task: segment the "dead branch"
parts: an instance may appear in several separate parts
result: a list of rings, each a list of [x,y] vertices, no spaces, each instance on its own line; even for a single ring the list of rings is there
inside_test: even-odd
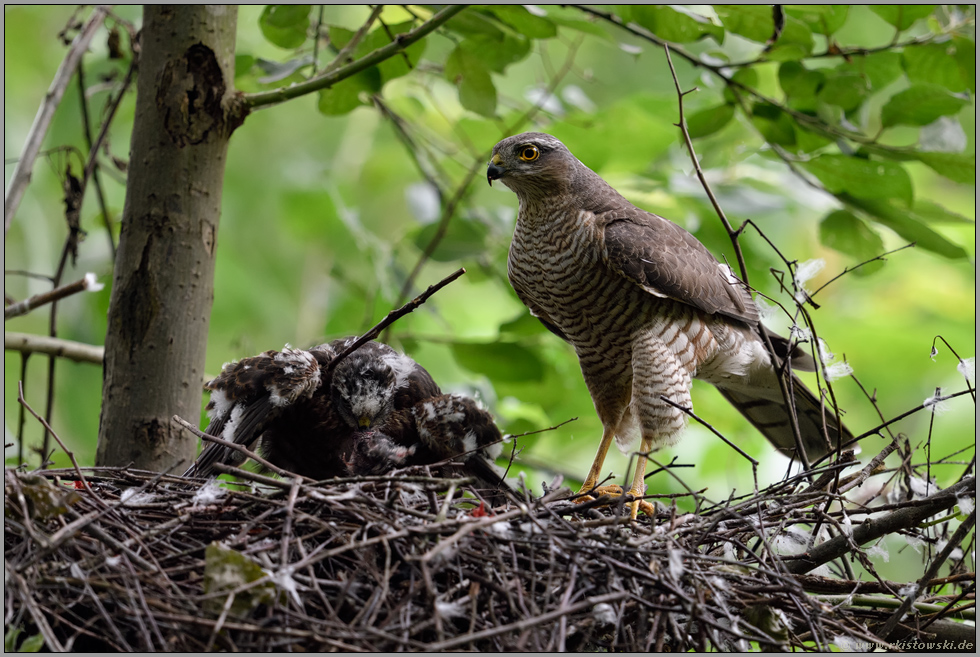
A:
[[[102,24],[110,9],[108,5],[98,5],[73,41],[64,59],[59,67],[39,108],[27,137],[24,148],[15,168],[5,195],[4,221],[6,234],[26,188],[30,181],[33,165],[56,109],[62,98],[69,82],[95,33]]]
[[[792,574],[803,574],[819,566],[842,556],[848,552],[851,541],[858,545],[862,545],[888,534],[915,527],[924,520],[955,505],[960,497],[967,496],[976,489],[976,477],[969,477],[946,489],[921,500],[907,503],[904,507],[879,518],[870,519],[855,529],[852,536],[839,536],[818,546],[800,557],[786,557],[786,569]]]
[[[104,347],[82,343],[70,340],[40,335],[11,332],[4,332],[4,349],[8,351],[18,351],[26,355],[33,353],[41,353],[65,358],[77,362],[97,364],[102,366],[104,354]]]
[[[103,285],[97,282],[95,274],[87,273],[82,279],[56,288],[50,291],[36,295],[17,303],[5,307],[5,321],[9,319],[23,315],[39,307],[59,300],[83,291],[97,292],[103,289]]]

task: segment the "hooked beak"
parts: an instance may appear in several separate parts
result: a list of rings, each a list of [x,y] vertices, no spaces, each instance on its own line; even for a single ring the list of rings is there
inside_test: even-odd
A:
[[[498,152],[492,156],[488,164],[487,173],[488,182],[492,187],[492,182],[502,177],[506,173],[506,169],[502,165],[503,161]]]
[[[372,424],[371,418],[367,416],[361,416],[358,420],[358,425],[360,429],[365,430],[369,429]]]

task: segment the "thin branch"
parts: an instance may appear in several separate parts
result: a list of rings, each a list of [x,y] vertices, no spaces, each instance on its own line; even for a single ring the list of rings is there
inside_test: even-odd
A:
[[[845,275],[877,260],[886,261],[887,257],[899,251],[916,246],[917,245],[913,242],[884,253],[883,253],[853,266],[847,267],[840,273],[830,279],[814,291],[808,294],[809,297],[814,297],[822,290]]]
[[[89,114],[88,99],[86,95],[86,86],[83,60],[80,59],[77,67],[80,105],[82,115],[83,133],[90,155],[95,148],[93,141]],[[113,234],[111,218],[109,214],[100,177],[97,170],[93,170],[93,181],[99,206],[102,213],[110,248],[111,260],[115,263],[116,255],[116,246]]]
[[[102,365],[104,357],[104,347],[82,343],[70,340],[39,335],[14,332],[4,332],[4,351],[18,351],[25,355],[33,353],[41,353],[64,358],[77,362]]]
[[[466,194],[472,181],[482,166],[484,166],[482,160],[477,159],[469,169],[450,200],[445,205],[435,233],[404,283],[398,297],[398,302],[402,302],[408,295],[414,282],[421,270],[431,257],[440,242],[448,230],[449,223],[455,212],[456,208]]]
[[[62,98],[69,82],[95,33],[102,24],[110,9],[105,5],[98,5],[73,41],[64,59],[59,67],[39,108],[27,137],[23,151],[18,161],[5,194],[4,222],[6,235],[12,220],[31,178],[33,166],[56,109]]]
[[[396,40],[369,53],[356,61],[304,82],[270,91],[244,94],[242,100],[246,108],[254,109],[290,100],[311,93],[329,88],[338,82],[389,59],[437,29],[466,8],[468,5],[449,5],[440,10],[427,21],[409,32],[397,35]]]
[[[397,310],[393,310],[380,322],[360,337],[330,362],[322,376],[324,381],[330,381],[333,373],[339,363],[362,345],[378,336],[383,330],[405,315],[409,314],[426,302],[428,298],[450,283],[456,280],[465,273],[465,268],[460,268],[434,285],[429,286],[427,290],[414,299]]]
[[[97,155],[107,136],[111,123],[125,94],[129,88],[138,68],[138,51],[134,50],[130,64],[117,96],[109,103],[107,115],[103,121],[98,135],[91,146],[82,181],[82,189],[83,193],[95,169]]]
[[[346,63],[351,63],[351,56],[354,51],[361,42],[374,22],[384,9],[384,5],[377,5],[372,11],[369,17],[348,42],[338,53],[336,57],[326,66],[320,76],[322,76],[336,70]]]
[[[175,423],[188,430],[201,439],[205,441],[214,443],[238,452],[258,463],[270,471],[284,478],[291,478],[301,476],[278,467],[240,444],[225,440],[204,432],[182,418],[178,415],[174,415],[172,419]],[[305,477],[301,477],[302,481],[313,482],[314,480]]]
[[[940,567],[947,560],[954,549],[960,549],[963,541],[975,525],[976,513],[975,507],[967,518],[962,522],[939,555],[935,557],[922,577],[917,581],[913,591],[906,596],[901,605],[892,615],[878,633],[882,637],[888,637],[897,626],[905,617],[909,609],[930,580],[934,579]]]
[[[23,301],[5,307],[4,321],[26,314],[39,307],[59,300],[83,291],[96,292],[102,290],[104,285],[97,283],[95,274],[87,273],[82,279],[41,294],[35,295]]]
[[[803,555],[782,557],[786,570],[792,574],[804,574],[823,564],[846,555],[851,548],[851,541],[857,545],[862,545],[885,535],[914,527],[927,518],[956,504],[958,498],[976,490],[976,479],[972,477],[963,480],[933,495],[883,516],[868,521],[855,528],[852,536],[840,535],[817,546]],[[926,579],[932,579],[933,574]]]
[[[65,445],[51,427],[47,420],[38,415],[25,399],[23,393],[23,386],[22,382],[18,382],[18,402],[43,425],[45,429],[55,440],[69,458],[74,468],[76,474],[86,490],[100,505],[104,505],[102,501],[93,491],[84,475],[83,475],[72,451],[68,450]]]
[[[679,115],[678,126],[682,133],[687,149],[700,181],[729,237],[738,260],[742,283],[747,287],[749,282],[747,268],[739,240],[740,231],[736,231],[732,226],[712,191],[702,170],[687,127],[684,115],[683,99],[686,93],[682,91],[670,54],[671,49],[665,42],[663,46],[678,97]],[[790,422],[791,429],[796,447],[798,459],[806,467],[810,466],[805,449],[793,396],[787,379],[793,378],[780,375],[780,360],[777,356],[767,330],[759,320],[755,328],[765,346],[773,367],[777,373],[777,381]],[[783,365],[791,373],[791,359],[787,357]],[[753,461],[753,471],[756,467]]]

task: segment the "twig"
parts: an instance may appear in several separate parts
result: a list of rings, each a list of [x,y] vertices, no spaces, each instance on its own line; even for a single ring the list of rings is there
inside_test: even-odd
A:
[[[87,273],[83,278],[76,281],[56,288],[50,291],[36,295],[17,303],[5,307],[5,321],[9,319],[23,315],[45,304],[52,303],[64,298],[83,291],[96,292],[102,290],[104,286],[98,282],[94,273]]]
[[[803,555],[792,557],[782,557],[786,570],[792,574],[804,574],[847,553],[851,539],[857,545],[864,544],[887,534],[914,527],[927,518],[957,503],[957,498],[976,489],[976,479],[972,477],[963,480],[933,495],[920,500],[915,506],[907,506],[881,517],[870,520],[855,528],[852,537],[842,535],[825,542]],[[926,579],[931,579],[934,574]]]
[[[345,46],[340,50],[336,56],[324,69],[320,76],[325,75],[337,69],[345,63],[349,64],[351,55],[363,39],[374,22],[383,11],[384,5],[380,4],[374,7],[366,21],[351,38]],[[321,11],[321,21],[322,19],[322,9]],[[314,66],[316,64],[314,56]]]
[[[293,477],[298,476],[273,464],[242,445],[213,436],[200,430],[195,426],[185,420],[178,415],[173,415],[172,420],[177,424],[190,431],[202,440],[220,445],[238,452],[258,463],[270,471],[282,477]],[[310,482],[315,480],[304,477],[301,478],[305,481]]]
[[[688,151],[698,177],[717,215],[721,221],[730,239],[739,264],[742,283],[748,288],[748,271],[739,241],[740,232],[733,229],[731,224],[713,193],[702,170],[687,127],[684,115],[683,99],[687,92],[682,91],[670,54],[671,49],[667,43],[663,44],[666,57],[672,76],[678,98],[679,112],[678,126],[681,131]],[[809,466],[793,396],[786,377],[779,375],[780,363],[768,333],[760,321],[755,326],[757,333],[765,345],[773,367],[778,372],[776,377],[788,416],[799,460],[805,467]],[[788,368],[791,359],[787,357],[784,365]]]
[[[398,302],[402,302],[409,294],[416,278],[430,258],[448,230],[449,223],[455,213],[456,208],[468,191],[470,184],[483,164],[482,160],[476,160],[467,172],[452,197],[445,205],[437,227],[435,233],[405,281],[399,294]]]
[[[949,343],[942,335],[936,335],[933,340],[931,352],[931,355],[934,359],[938,352],[936,345],[937,340],[942,341],[958,361],[960,365],[966,365],[966,362]],[[957,368],[963,376],[966,382],[968,388],[971,392],[974,402],[976,402],[976,392],[966,371],[961,369],[959,365]]]
[[[108,134],[112,121],[119,106],[132,81],[138,67],[138,51],[134,50],[131,62],[118,94],[108,105],[108,112],[101,125],[99,133],[92,145],[86,164],[82,181],[82,189],[83,193],[96,167],[98,153]]]
[[[888,637],[897,626],[905,617],[906,613],[913,604],[927,583],[934,578],[942,564],[947,560],[954,549],[960,549],[963,541],[975,525],[976,513],[975,507],[966,519],[962,522],[939,555],[935,557],[922,577],[917,581],[913,591],[906,596],[899,608],[895,611],[882,628],[877,632],[880,637]]]
[[[838,487],[837,493],[841,495],[854,488],[863,484],[871,475],[875,474],[883,467],[885,459],[898,448],[897,440],[893,440],[878,454],[856,475],[848,481]]]
[[[330,381],[334,370],[344,359],[364,344],[378,336],[383,330],[402,317],[412,312],[427,301],[431,296],[450,283],[457,279],[465,273],[465,268],[460,268],[437,283],[428,287],[423,293],[397,310],[390,311],[386,317],[356,340],[330,362],[322,376],[324,381]]]
[[[95,148],[92,136],[89,113],[89,105],[86,93],[86,86],[84,70],[84,60],[80,58],[77,69],[77,77],[79,89],[79,99],[82,115],[83,133],[90,155]],[[112,224],[100,178],[97,170],[93,170],[93,182],[95,187],[96,195],[103,218],[110,248],[111,260],[115,263],[116,255],[116,246],[113,234]]]
[[[9,351],[18,351],[26,355],[33,353],[41,353],[66,358],[72,361],[102,365],[104,356],[104,347],[58,338],[52,338],[48,336],[15,332],[4,332],[4,350]]]
[[[440,10],[427,21],[409,32],[398,35],[396,40],[371,52],[356,61],[309,80],[270,91],[245,94],[242,99],[246,108],[253,109],[282,102],[331,87],[336,83],[384,61],[433,32],[467,7],[467,5],[449,5]]]
[[[661,395],[659,399],[688,415],[717,436],[730,447],[740,454],[744,458],[750,462],[753,468],[754,474],[759,462],[729,440],[721,433],[707,422],[694,413],[692,409],[679,405],[665,396]]]
[[[18,402],[24,406],[30,414],[34,416],[44,427],[68,456],[74,468],[76,474],[86,490],[93,499],[101,501],[99,497],[94,493],[84,475],[83,475],[72,451],[68,450],[67,448],[45,419],[38,415],[25,399],[23,393],[23,386],[22,382],[18,382]]]
[[[6,235],[12,220],[31,178],[33,166],[56,109],[62,98],[69,82],[95,33],[109,12],[109,6],[97,4],[88,20],[73,41],[64,59],[58,69],[39,108],[27,137],[23,151],[18,161],[5,194],[4,222]]]
[[[846,267],[843,271],[827,281],[813,292],[808,294],[809,297],[813,297],[830,284],[847,274],[864,266],[878,260],[885,261],[887,256],[908,248],[915,247],[915,243],[913,242],[881,254],[850,267]]]
[[[39,610],[34,600],[34,593],[29,588],[24,578],[15,572],[5,568],[5,575],[11,577],[22,592],[23,599],[32,619],[37,626],[39,631],[44,638],[46,646],[52,651],[61,652],[66,652],[66,648],[61,644],[48,622],[46,615]]]

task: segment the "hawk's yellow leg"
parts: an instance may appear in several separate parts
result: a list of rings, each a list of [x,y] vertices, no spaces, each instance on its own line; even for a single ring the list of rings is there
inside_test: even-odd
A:
[[[596,486],[608,450],[614,438],[614,431],[608,427],[604,427],[602,439],[589,472],[576,500],[578,502],[591,501],[595,499],[592,495],[600,496],[602,495],[619,496],[623,495],[623,489],[617,485]],[[646,454],[650,449],[650,441],[644,438],[642,442],[642,454],[638,459],[630,494],[635,497],[642,496],[644,491],[644,477],[647,459]],[[631,511],[631,518],[635,520],[639,509],[651,517],[655,511],[652,504],[643,500],[636,499],[630,503]],[[590,490],[592,494],[584,494]]]

